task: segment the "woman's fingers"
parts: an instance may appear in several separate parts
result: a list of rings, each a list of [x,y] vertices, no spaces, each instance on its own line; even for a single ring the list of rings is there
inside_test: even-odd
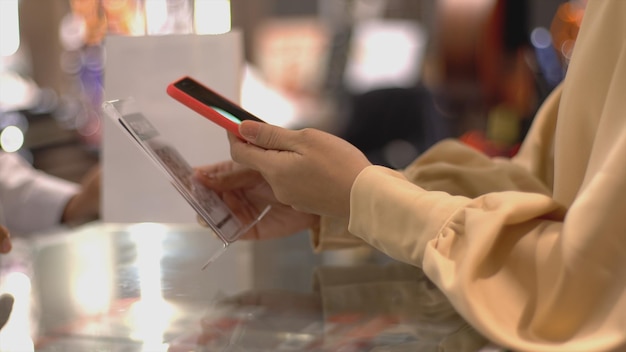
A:
[[[229,167],[216,168],[212,166],[200,167],[196,168],[194,177],[205,186],[211,189],[222,192],[244,188],[256,185],[262,180],[262,176],[257,171],[250,169],[241,167],[237,167],[231,162]]]

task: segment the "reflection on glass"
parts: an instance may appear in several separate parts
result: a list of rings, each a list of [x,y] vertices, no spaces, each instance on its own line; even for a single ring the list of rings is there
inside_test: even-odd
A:
[[[111,251],[107,238],[99,236],[89,236],[86,240],[78,242],[72,257],[73,261],[72,265],[75,285],[71,291],[74,296],[74,300],[83,313],[90,316],[107,313],[110,307],[112,295],[110,264]]]
[[[170,323],[173,313],[173,307],[163,299],[161,280],[162,280],[161,261],[163,254],[163,241],[166,235],[167,229],[165,225],[154,223],[142,223],[129,227],[130,239],[135,243],[137,253],[136,264],[138,272],[138,279],[140,286],[140,300],[131,306],[129,318],[135,328],[132,338],[143,341],[143,347],[145,351],[167,351],[167,346],[163,345],[163,335]]]
[[[0,292],[11,294],[15,299],[9,320],[0,332],[0,351],[23,351],[25,352],[34,351],[34,344],[32,338],[34,331],[33,323],[30,319],[31,315],[30,313],[32,308],[30,299],[32,286],[30,278],[23,272],[9,272],[3,279],[2,286]]]

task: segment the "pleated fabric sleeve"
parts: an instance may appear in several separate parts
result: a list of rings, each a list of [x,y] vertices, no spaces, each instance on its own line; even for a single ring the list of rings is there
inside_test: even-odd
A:
[[[315,244],[332,249],[332,239],[352,235],[399,260],[422,268],[426,274],[446,295],[462,316],[491,341],[517,351],[626,351],[626,156],[626,0],[597,0],[588,2],[581,29],[565,81],[548,99],[538,114],[518,156],[511,160],[489,159],[456,142],[446,141],[435,146],[402,173],[375,166],[367,167],[357,178],[351,191],[351,212],[347,231],[319,232]]]

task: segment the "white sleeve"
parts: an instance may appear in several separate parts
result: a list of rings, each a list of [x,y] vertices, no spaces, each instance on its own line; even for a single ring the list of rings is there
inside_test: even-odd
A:
[[[58,178],[35,169],[18,155],[13,153],[2,153],[0,155],[0,201],[5,223],[13,235],[26,234],[47,229],[60,225],[64,208],[71,197],[78,193],[80,186],[74,183]]]

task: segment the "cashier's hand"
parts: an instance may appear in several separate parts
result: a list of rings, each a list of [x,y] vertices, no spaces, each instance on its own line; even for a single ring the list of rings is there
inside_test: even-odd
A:
[[[11,251],[12,247],[11,241],[10,238],[10,234],[8,230],[5,226],[0,225],[0,253],[5,254]]]
[[[99,218],[100,214],[101,190],[101,177],[102,173],[100,165],[95,165],[83,176],[80,191],[69,200],[64,210],[62,217],[61,222],[68,225],[79,225]]]
[[[270,186],[264,179],[260,173],[231,161],[196,168],[194,177],[208,188],[214,190],[231,209],[239,219],[246,223],[253,221],[265,209],[267,205],[271,205],[271,209],[261,220],[257,225],[252,227],[242,238],[247,239],[266,239],[277,238],[291,235],[314,226],[319,220],[318,216],[298,211],[278,201],[275,197]]]
[[[348,217],[350,210],[350,192],[357,175],[365,168],[371,164],[362,152],[345,140],[319,130],[309,128],[295,131],[257,122],[245,121],[240,125],[239,130],[245,141],[238,138],[234,134],[229,134],[231,157],[238,163],[258,171],[270,186],[277,200],[298,210],[314,214],[335,217]]]
[[[13,303],[13,296],[6,294],[2,294],[0,297],[0,330],[5,325],[8,320],[10,314],[12,309]],[[0,225],[0,253],[5,254],[9,252],[12,248],[10,238],[10,234],[8,230],[4,225]]]

